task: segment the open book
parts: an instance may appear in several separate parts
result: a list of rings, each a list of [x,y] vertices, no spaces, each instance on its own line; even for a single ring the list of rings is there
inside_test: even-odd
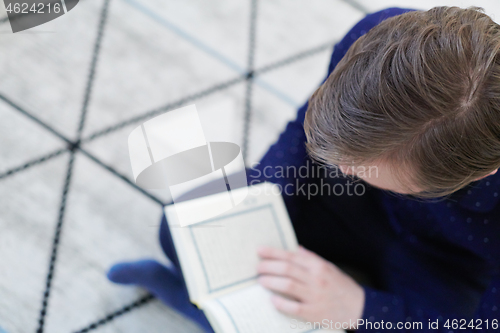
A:
[[[294,232],[282,198],[277,187],[266,182],[258,185],[233,191],[249,191],[243,202],[224,213],[208,220],[183,227],[179,222],[174,205],[165,206],[165,211],[188,290],[191,301],[204,311],[216,333],[238,333],[331,332],[326,330],[312,329],[306,325],[303,320],[287,316],[277,311],[270,300],[271,292],[265,289],[257,283],[257,273],[256,269],[259,259],[256,249],[261,246],[269,246],[294,251],[298,246]],[[216,194],[211,196],[191,200],[179,204],[203,209],[203,204],[212,205],[217,204],[217,197],[225,194]]]

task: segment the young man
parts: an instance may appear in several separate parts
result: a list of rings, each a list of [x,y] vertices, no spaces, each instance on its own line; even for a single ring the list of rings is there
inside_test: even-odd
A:
[[[349,328],[364,331],[381,330],[446,332],[450,331],[497,330],[500,309],[500,208],[497,204],[500,191],[500,176],[495,173],[500,164],[500,27],[477,8],[436,7],[428,11],[416,11],[392,8],[369,15],[361,21],[335,46],[326,80],[305,105],[256,167],[249,171],[249,183],[264,180],[275,182],[285,189],[284,196],[299,242],[304,247],[295,253],[266,248],[260,250],[259,281],[265,288],[278,292],[272,301],[279,310],[311,322],[349,323]],[[189,304],[181,275],[152,261],[115,265],[108,275],[115,282],[142,285],[210,330],[204,316]],[[282,174],[283,167],[315,169],[310,157],[354,177],[364,191],[348,191],[353,185],[351,177],[314,176],[297,179]],[[178,263],[164,222],[160,237],[166,253],[178,268]],[[360,284],[336,266],[348,266],[362,272],[371,284]],[[325,195],[311,194],[310,189],[338,189]]]

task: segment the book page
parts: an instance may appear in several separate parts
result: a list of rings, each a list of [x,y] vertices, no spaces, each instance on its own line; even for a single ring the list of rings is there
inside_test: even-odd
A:
[[[275,308],[270,299],[271,292],[259,285],[254,285],[234,292],[208,301],[203,305],[203,309],[216,333],[291,333],[320,332],[333,332],[346,333],[342,330],[334,330],[334,325],[327,321],[314,323],[308,323],[300,319],[287,316],[281,313]]]
[[[257,248],[261,246],[270,246],[290,250],[297,250],[297,243],[294,232],[281,196],[271,184],[260,184],[249,188],[248,195],[244,201],[232,209],[216,217],[203,222],[182,227],[176,223],[175,209],[171,206],[166,207],[167,217],[186,281],[191,300],[198,304],[205,299],[217,297],[221,295],[256,283],[258,261]],[[210,204],[214,204],[214,200],[210,200]],[[204,200],[204,197],[196,200]],[[196,207],[200,206],[198,201]]]

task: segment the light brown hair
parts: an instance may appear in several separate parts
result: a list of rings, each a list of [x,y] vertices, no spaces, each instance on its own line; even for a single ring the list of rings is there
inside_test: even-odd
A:
[[[423,197],[435,197],[450,194],[500,167],[500,28],[481,8],[436,7],[426,11],[412,11],[383,21],[353,43],[326,81],[311,97],[304,124],[307,140],[306,146],[311,157],[329,165],[359,165],[384,160],[397,167],[393,170],[402,184],[410,182],[424,191],[414,194]]]

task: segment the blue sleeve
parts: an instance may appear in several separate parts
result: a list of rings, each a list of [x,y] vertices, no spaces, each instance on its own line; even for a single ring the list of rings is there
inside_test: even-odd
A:
[[[430,332],[441,333],[462,332],[466,333],[479,331],[484,332],[497,332],[500,327],[500,322],[499,318],[500,310],[500,275],[496,274],[492,279],[489,286],[483,296],[478,309],[473,317],[467,318],[452,315],[444,316],[431,309],[425,309],[415,306],[396,295],[375,290],[368,287],[364,287],[366,298],[362,319],[363,325],[358,326],[357,333],[380,331],[417,332]]]

